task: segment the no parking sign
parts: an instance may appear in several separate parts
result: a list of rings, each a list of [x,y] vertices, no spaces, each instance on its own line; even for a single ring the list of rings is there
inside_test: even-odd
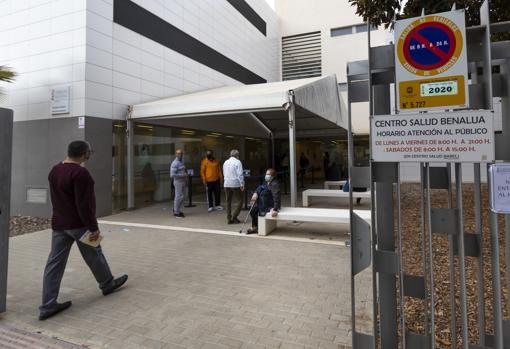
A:
[[[468,107],[467,67],[465,31],[465,15],[464,10],[458,10],[443,13],[397,21],[395,25],[396,76],[398,107],[398,111],[409,111]]]

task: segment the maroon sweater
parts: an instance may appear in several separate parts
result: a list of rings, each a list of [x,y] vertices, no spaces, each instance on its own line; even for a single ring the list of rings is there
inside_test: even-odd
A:
[[[64,230],[82,228],[87,228],[93,232],[98,230],[98,224],[95,216],[96,208],[96,203],[94,189],[94,181],[87,169],[77,164],[71,163],[59,163],[53,167],[48,176],[50,187],[52,206],[53,204],[52,227],[53,230]]]

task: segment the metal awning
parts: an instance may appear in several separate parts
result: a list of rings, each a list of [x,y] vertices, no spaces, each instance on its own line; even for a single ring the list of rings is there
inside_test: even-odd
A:
[[[227,86],[135,105],[129,107],[128,128],[132,131],[133,123],[138,122],[208,131],[227,133],[246,136],[270,138],[288,138],[291,186],[291,204],[295,207],[297,197],[295,140],[297,136],[320,136],[329,135],[337,137],[345,136],[348,123],[345,105],[342,108],[335,74],[329,76],[261,84]],[[134,208],[134,190],[128,174],[128,208]],[[132,171],[132,146],[128,146],[128,172]],[[129,142],[134,141],[129,136]]]

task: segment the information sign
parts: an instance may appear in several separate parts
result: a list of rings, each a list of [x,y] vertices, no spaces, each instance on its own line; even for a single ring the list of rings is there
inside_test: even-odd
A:
[[[490,190],[491,196],[491,211],[498,213],[510,214],[510,163],[500,163],[498,164],[494,164],[489,167],[490,179],[491,186]]]
[[[444,112],[374,116],[372,120],[372,133],[371,138],[372,160],[382,162],[490,162],[494,160],[494,142],[493,115],[492,111],[480,111]]]
[[[51,114],[53,115],[62,114],[66,114],[70,112],[70,94],[71,86],[64,86],[62,87],[55,88],[51,90]]]
[[[395,67],[397,86],[398,111],[410,111],[468,107],[467,80],[467,65],[465,31],[465,15],[464,10],[457,10],[433,15],[402,20],[395,23],[395,51],[396,62]]]

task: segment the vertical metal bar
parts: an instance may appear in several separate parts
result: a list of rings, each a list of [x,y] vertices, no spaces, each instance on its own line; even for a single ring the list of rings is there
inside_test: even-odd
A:
[[[425,230],[425,194],[426,180],[424,174],[424,163],[420,163],[420,208],[421,212],[420,217],[420,227],[422,238],[422,252],[423,274],[424,279],[425,283],[425,287],[427,290],[427,283],[428,265],[426,249],[427,249],[427,242]],[[425,336],[428,336],[430,332],[429,327],[429,316],[426,310],[428,305],[429,299],[428,292],[425,292],[424,305],[424,332]]]
[[[401,338],[402,348],[406,348],[406,339],[405,335],[406,331],[405,322],[405,308],[404,285],[403,256],[403,252],[401,214],[401,185],[400,168],[401,164],[398,162],[397,173],[397,212],[398,218],[397,227],[398,245],[399,267],[399,279],[400,309],[400,314]]]
[[[456,316],[456,311],[455,288],[455,267],[454,244],[453,235],[448,233],[448,244],[449,262],[450,296],[451,322],[451,349],[456,349],[457,345]],[[448,183],[448,208],[452,208],[452,195],[451,170],[451,163],[447,163]]]
[[[433,238],[432,231],[431,208],[431,201],[430,178],[430,164],[425,162],[427,189],[427,213],[428,247],[428,255],[429,261],[428,265],[429,269],[429,280],[430,302],[430,341],[431,349],[436,349],[435,344],[435,314],[434,279],[433,260],[434,262],[433,253]]]
[[[6,310],[7,284],[8,266],[10,214],[11,180],[12,149],[13,115],[13,111],[8,109],[0,108],[0,157],[2,160],[2,165],[0,168],[0,314]]]
[[[289,123],[289,163],[290,171],[289,178],[290,176],[291,198],[291,207],[297,207],[297,185],[296,158],[296,135],[295,114],[294,95],[294,91],[289,91],[289,96],[291,101],[290,106],[288,111]]]
[[[127,191],[128,195],[127,210],[135,208],[134,185],[134,125],[134,121],[128,116],[127,125]]]
[[[474,206],[475,214],[474,213],[475,221],[475,232],[480,237],[479,242],[479,248],[480,254],[477,259],[477,298],[478,302],[477,306],[478,310],[478,327],[479,337],[478,344],[481,346],[485,346],[485,307],[484,284],[484,272],[483,249],[482,222],[482,207],[481,184],[481,168],[479,162],[474,165],[474,200],[475,208]]]
[[[489,210],[489,227],[491,243],[491,268],[492,278],[493,300],[494,337],[494,349],[503,349],[503,340],[502,317],[501,287],[500,272],[499,248],[498,231],[498,218],[497,214]],[[490,176],[487,170],[487,179],[490,187]]]
[[[467,303],[466,286],[465,259],[464,236],[463,202],[462,177],[462,163],[455,163],[455,174],[457,206],[459,219],[458,226],[459,231],[457,232],[458,242],[459,267],[460,281],[460,302],[462,334],[462,346],[464,349],[468,349],[469,342],[468,333]]]
[[[274,170],[275,168],[275,142],[274,135],[271,131],[270,138],[271,136],[271,166]]]
[[[372,280],[373,302],[373,334],[374,340],[373,344],[374,348],[378,347],[380,340],[381,328],[378,321],[379,313],[379,302],[378,298],[379,290],[377,274],[373,265],[372,266]],[[377,232],[375,226],[376,222],[375,189],[375,184],[373,180],[373,160],[371,147],[369,147],[370,157],[370,175],[371,209],[371,224],[372,256],[374,256],[377,249]],[[369,111],[369,132],[371,138],[372,136],[372,125],[371,121],[373,117],[374,113],[371,67],[371,22],[369,18],[367,21],[367,46],[368,50],[367,54],[368,58],[368,89]],[[353,208],[352,186],[350,186],[350,207]],[[354,165],[354,144],[352,138],[352,160]]]

